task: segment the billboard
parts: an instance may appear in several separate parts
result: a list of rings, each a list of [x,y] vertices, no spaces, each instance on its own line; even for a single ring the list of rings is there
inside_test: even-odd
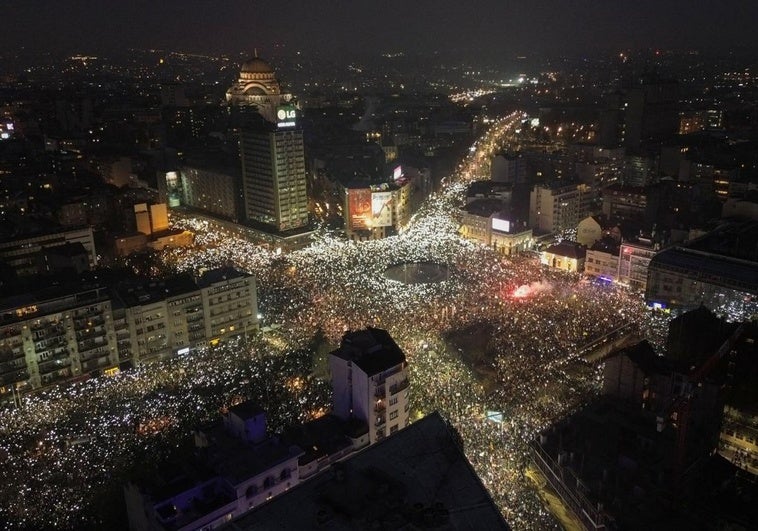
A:
[[[392,192],[373,192],[371,197],[372,207],[372,227],[383,227],[392,225],[392,210],[391,206],[392,200]]]
[[[397,166],[393,171],[393,180],[396,181],[400,179],[403,175],[403,173],[402,166]]]
[[[165,173],[168,206],[172,208],[180,206],[182,202],[182,182],[177,171],[170,171]]]
[[[508,220],[504,220],[496,218],[492,218],[491,229],[506,233],[510,232],[510,223]]]
[[[350,230],[364,230],[368,228],[371,222],[372,214],[372,203],[371,190],[367,188],[365,189],[348,189],[348,225]]]
[[[277,109],[277,127],[282,128],[287,128],[294,127],[296,123],[297,114],[295,106],[287,105],[289,106],[282,106]]]

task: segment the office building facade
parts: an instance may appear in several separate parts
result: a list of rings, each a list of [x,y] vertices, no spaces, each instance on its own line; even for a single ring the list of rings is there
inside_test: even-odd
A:
[[[302,131],[295,126],[289,126],[282,128],[266,123],[253,124],[242,128],[240,146],[242,165],[242,177],[245,215],[248,221],[265,225],[275,231],[280,232],[307,227],[309,222],[305,161]]]

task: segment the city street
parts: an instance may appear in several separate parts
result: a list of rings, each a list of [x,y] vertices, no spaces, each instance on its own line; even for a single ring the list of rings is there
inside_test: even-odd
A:
[[[345,330],[374,326],[387,329],[407,354],[411,379],[412,419],[439,409],[462,436],[464,451],[514,530],[558,528],[525,473],[528,462],[528,443],[538,432],[588,401],[598,392],[599,372],[578,358],[582,345],[630,322],[654,343],[665,334],[666,319],[650,315],[641,297],[622,288],[582,282],[578,275],[545,270],[535,258],[507,258],[459,237],[456,216],[467,181],[488,177],[484,168],[493,152],[515,142],[523,114],[515,113],[495,123],[476,144],[440,194],[433,196],[400,235],[376,241],[348,242],[323,233],[312,246],[282,256],[256,246],[209,221],[184,218],[177,224],[197,233],[195,247],[166,251],[161,257],[165,270],[192,271],[230,264],[256,275],[263,325],[282,325],[277,330],[119,375],[84,382],[24,399],[22,409],[0,411],[0,452],[4,462],[5,480],[0,487],[0,520],[15,528],[104,526],[103,502],[117,500],[125,475],[135,462],[153,463],[188,440],[192,426],[217,417],[219,409],[246,398],[258,401],[268,412],[272,430],[325,413],[329,406],[329,382],[312,376],[311,356],[316,336],[335,347]],[[389,267],[422,262],[447,267],[447,275],[432,282],[403,283],[384,275]],[[475,342],[465,339],[475,330],[489,333]],[[487,416],[488,411],[503,413],[498,417]],[[540,282],[541,290],[527,289]]]

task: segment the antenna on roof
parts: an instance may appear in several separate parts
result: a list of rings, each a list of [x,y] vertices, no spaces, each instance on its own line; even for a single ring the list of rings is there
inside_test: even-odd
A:
[[[254,48],[254,57],[256,58],[258,57],[257,48],[258,47]]]

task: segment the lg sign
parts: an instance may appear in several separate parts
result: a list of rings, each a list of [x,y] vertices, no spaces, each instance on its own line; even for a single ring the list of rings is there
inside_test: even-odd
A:
[[[294,127],[296,124],[296,109],[289,107],[285,107],[283,108],[279,108],[277,112],[277,126],[281,128],[284,127]]]

